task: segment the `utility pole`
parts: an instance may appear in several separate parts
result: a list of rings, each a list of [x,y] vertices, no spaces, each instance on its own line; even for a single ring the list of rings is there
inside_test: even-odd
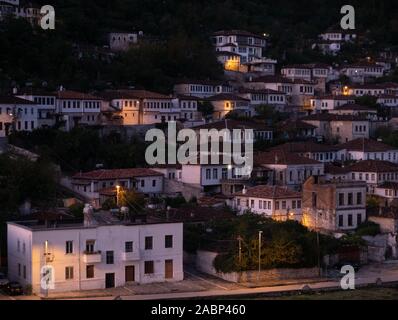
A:
[[[321,276],[320,261],[320,246],[319,235],[318,220],[318,216],[319,214],[317,209],[316,211],[316,226],[317,244],[317,249],[318,271],[319,276]]]
[[[262,235],[263,231],[259,231],[258,236],[259,245],[258,260],[258,279],[257,279],[259,283],[260,278],[261,266],[261,243]]]
[[[242,241],[242,237],[239,235],[237,239],[239,244],[239,251],[238,255],[239,259],[239,269],[241,272],[242,268],[242,247],[241,243]]]

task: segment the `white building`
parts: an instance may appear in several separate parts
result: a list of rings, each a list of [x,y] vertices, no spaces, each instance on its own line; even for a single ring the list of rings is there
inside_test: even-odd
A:
[[[337,159],[342,161],[349,160],[361,161],[364,160],[376,160],[387,161],[395,163],[398,163],[398,149],[390,146],[379,141],[372,140],[364,138],[359,138],[343,144],[337,145],[336,148],[338,148]]]
[[[4,96],[0,98],[0,137],[5,137],[9,135],[12,131],[32,131],[38,127],[38,108],[37,104],[31,101],[11,96]]]
[[[94,125],[99,124],[102,105],[103,101],[102,98],[94,96],[90,94],[66,90],[61,90],[56,92],[57,101],[56,112],[58,116],[58,121],[64,122],[64,128],[68,131],[72,129],[73,127],[81,125]]]
[[[355,97],[351,96],[341,95],[325,95],[323,96],[315,97],[310,100],[311,108],[315,113],[321,113],[327,111],[333,110],[337,107],[347,104],[351,104],[355,103]]]
[[[180,95],[193,96],[201,98],[204,98],[224,93],[233,93],[233,88],[229,84],[222,82],[215,81],[197,80],[186,80],[179,82],[174,85],[174,90],[175,94]]]
[[[149,196],[157,195],[163,192],[163,174],[147,168],[130,168],[128,169],[101,169],[77,174],[72,177],[72,186],[75,191],[90,199],[91,203],[95,208],[101,206],[100,195],[101,191],[112,191],[116,196],[117,186],[124,190],[134,190]]]
[[[56,121],[55,112],[56,114],[56,99],[57,95],[54,93],[35,91],[37,90],[32,90],[28,91],[25,91],[15,95],[20,98],[28,100],[33,102],[37,105],[38,127],[42,128],[43,127],[50,127],[54,125]]]
[[[238,54],[242,57],[240,59],[241,63],[245,63],[257,59],[262,58],[263,54],[263,50],[265,50],[266,46],[266,37],[262,35],[257,35],[246,31],[238,30],[232,30],[228,31],[220,31],[213,33],[212,38],[213,44],[215,47],[216,51],[227,51]]]
[[[129,32],[112,32],[108,34],[108,36],[109,46],[112,51],[127,51],[130,47],[132,45],[137,44],[138,40],[143,34],[141,31],[139,33]]]
[[[246,99],[249,99],[252,106],[263,105],[268,105],[273,107],[279,111],[283,111],[287,103],[286,93],[270,89],[256,89],[240,88],[238,95]]]
[[[239,193],[234,194],[234,207],[238,212],[243,213],[247,211],[271,217],[277,220],[294,220],[301,221],[301,193],[297,192],[286,187],[259,185],[247,189],[245,188]]]
[[[123,286],[130,283],[147,283],[183,280],[183,260],[182,256],[183,232],[182,223],[164,221],[148,217],[145,221],[121,220],[108,212],[99,212],[86,215],[84,223],[69,223],[65,220],[57,221],[39,221],[9,222],[7,235],[8,255],[8,276],[11,281],[17,281],[24,286],[31,285],[34,293],[38,294],[110,288]],[[53,270],[54,289],[45,290],[41,288],[42,266],[50,266]]]

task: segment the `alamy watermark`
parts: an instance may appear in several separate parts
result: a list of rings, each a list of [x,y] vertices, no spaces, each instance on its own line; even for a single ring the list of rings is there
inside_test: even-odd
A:
[[[341,9],[340,13],[344,15],[341,20],[340,25],[343,30],[354,30],[355,28],[355,10],[353,6],[349,5],[344,5]]]
[[[157,129],[151,129],[146,132],[145,140],[153,143],[146,149],[145,158],[148,165],[170,165],[179,164],[183,165],[188,164],[194,165],[198,164],[205,165],[233,165],[238,175],[250,175],[253,167],[253,154],[254,132],[252,129],[240,130],[242,129],[224,129],[220,130],[212,129],[200,129],[198,133],[191,129],[184,129],[177,131],[176,122],[168,122],[167,138],[163,130]]]
[[[44,5],[46,6],[42,6],[40,10],[40,13],[42,16],[40,20],[40,25],[43,30],[54,30],[55,28],[55,10],[53,6],[49,5]]]

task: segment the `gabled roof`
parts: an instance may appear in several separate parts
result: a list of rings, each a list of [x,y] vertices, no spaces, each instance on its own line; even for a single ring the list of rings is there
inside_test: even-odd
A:
[[[323,95],[315,97],[312,99],[321,100],[340,100],[344,101],[351,100],[355,100],[356,98],[356,96],[344,95],[335,95],[329,94],[331,95]]]
[[[348,142],[341,144],[337,146],[340,150],[345,149],[349,151],[353,151],[374,152],[384,152],[392,150],[397,150],[397,148],[395,148],[384,143],[377,141],[364,138],[357,138],[359,139],[352,140]]]
[[[108,90],[102,93],[101,96],[108,100],[121,99],[166,99],[168,100],[172,98],[169,96],[154,92],[146,90],[127,89],[123,89],[121,90]]]
[[[315,160],[282,150],[274,150],[267,152],[262,152],[254,154],[254,165],[260,166],[265,165],[273,165],[275,164],[286,165],[313,164],[321,164],[321,162]]]
[[[286,93],[284,92],[279,91],[271,89],[254,89],[242,87],[240,88],[239,89],[239,93],[243,93],[258,94],[273,94],[286,95]]]
[[[318,127],[314,125],[313,125],[297,119],[298,120],[294,120],[290,119],[280,123],[277,128],[278,128],[278,130],[288,131],[295,130],[316,129]]]
[[[13,105],[35,105],[36,103],[29,100],[24,99],[13,96],[0,96],[0,104]]]
[[[222,101],[226,100],[239,101],[250,101],[250,100],[239,96],[235,94],[227,93],[222,93],[220,94],[219,94],[206,98],[206,100],[211,101]]]
[[[360,161],[352,165],[347,169],[352,172],[375,172],[379,173],[386,172],[398,172],[398,165],[387,161],[373,160],[363,160],[365,161]]]
[[[235,196],[244,197],[262,198],[269,199],[274,199],[297,198],[301,198],[301,193],[293,190],[287,187],[277,186],[258,185],[254,187],[247,189],[245,194],[243,191],[234,194]]]
[[[351,115],[342,115],[327,113],[319,113],[317,114],[313,114],[300,119],[303,121],[368,121],[365,116],[361,116],[355,115],[357,116]]]
[[[334,175],[343,175],[348,173],[350,171],[345,167],[341,167],[333,165],[333,164],[328,163],[326,164],[325,165],[325,173],[328,173]]]
[[[102,100],[102,98],[85,93],[74,91],[66,90],[62,90],[64,91],[59,91],[55,92],[56,97],[59,99],[67,99],[86,100]]]
[[[163,174],[147,168],[130,168],[128,169],[101,169],[83,173],[79,173],[73,176],[73,179],[100,180],[105,180],[122,179],[139,177],[154,176],[163,176]]]
[[[335,110],[345,110],[362,111],[372,111],[376,112],[378,111],[374,108],[366,106],[364,106],[357,104],[353,103],[355,104],[346,104],[336,107],[335,106]]]
[[[379,185],[378,184],[378,188],[382,188],[389,189],[398,190],[398,182],[385,182],[383,183]]]
[[[261,35],[256,34],[248,31],[242,30],[222,30],[213,33],[213,36],[227,36],[234,35],[251,37],[265,39],[265,37]]]
[[[310,141],[301,142],[303,141],[299,142],[291,142],[285,143],[281,145],[276,146],[269,149],[271,151],[282,151],[294,153],[318,152],[331,152],[339,150],[336,146],[321,144]]]
[[[270,128],[264,123],[263,123],[251,121],[235,120],[231,119],[227,119],[223,120],[209,123],[202,125],[192,127],[193,130],[208,129],[215,129],[219,130],[226,129],[242,129],[265,130],[269,131],[273,130]]]

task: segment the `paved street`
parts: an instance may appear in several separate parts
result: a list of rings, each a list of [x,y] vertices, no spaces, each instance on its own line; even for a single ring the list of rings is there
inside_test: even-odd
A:
[[[184,281],[178,282],[160,283],[141,285],[130,285],[123,287],[101,290],[97,290],[57,294],[53,294],[48,298],[57,299],[88,300],[111,300],[118,298],[125,300],[177,299],[220,297],[260,296],[265,294],[273,294],[300,291],[307,285],[313,289],[340,289],[340,276],[337,270],[334,274],[334,278],[321,280],[317,279],[309,279],[297,281],[261,284],[240,284],[230,283],[218,278],[201,273],[191,268],[187,267],[185,271],[185,277]],[[359,287],[370,284],[375,284],[379,278],[384,282],[398,282],[398,262],[389,262],[391,263],[374,264],[362,267],[356,274],[356,286]],[[0,293],[0,300],[40,300],[40,297],[34,296],[25,296],[9,297]]]

